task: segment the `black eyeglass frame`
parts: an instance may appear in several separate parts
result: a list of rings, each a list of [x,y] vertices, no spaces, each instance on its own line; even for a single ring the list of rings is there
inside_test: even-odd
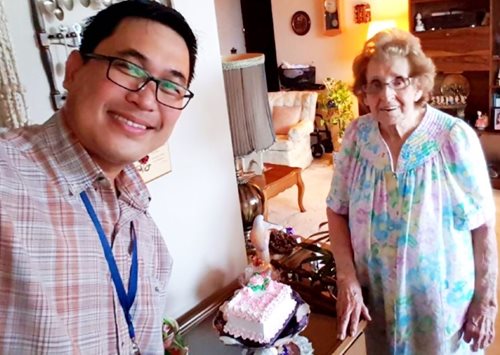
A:
[[[131,92],[137,92],[141,90],[151,81],[152,81],[156,84],[155,97],[158,102],[163,105],[177,110],[183,110],[194,96],[194,93],[187,88],[181,85],[170,80],[163,79],[159,79],[151,75],[147,70],[136,64],[125,59],[117,57],[98,54],[96,53],[82,53],[82,57],[86,59],[92,59],[104,61],[108,61],[108,68],[106,74],[107,79],[119,86]],[[110,72],[113,62],[118,60],[130,64],[138,68],[144,72],[148,76],[144,79],[145,81],[136,89],[131,89],[122,85],[111,79]],[[158,99],[158,95],[159,85],[163,82],[168,82],[172,84],[177,87],[180,87],[187,92],[181,98],[188,98],[182,107],[178,107],[172,106],[163,102]]]
[[[362,85],[362,91],[366,94],[378,94],[383,91],[384,87],[387,86],[396,91],[404,90],[410,86],[413,78],[412,76],[406,77],[399,76],[387,82],[384,82],[380,81],[381,86],[380,90],[376,91],[373,91],[367,90],[368,83]],[[392,86],[395,80],[398,80],[396,79],[401,79],[405,82],[405,86],[400,88],[396,88]]]

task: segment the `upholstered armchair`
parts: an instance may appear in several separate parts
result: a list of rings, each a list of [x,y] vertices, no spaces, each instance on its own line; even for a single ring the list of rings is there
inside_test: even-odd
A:
[[[314,122],[316,109],[317,93],[306,91],[281,91],[268,93],[269,102],[273,118],[273,124],[276,135],[276,141],[272,146],[263,152],[263,161],[267,163],[271,163],[295,167],[306,168],[311,164],[313,158],[312,156],[310,140],[310,134],[314,129]]]

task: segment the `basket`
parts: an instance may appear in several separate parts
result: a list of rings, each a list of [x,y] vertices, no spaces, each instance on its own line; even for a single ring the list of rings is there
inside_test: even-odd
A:
[[[282,87],[286,89],[300,89],[311,85],[315,83],[316,76],[315,73],[315,66],[310,66],[302,68],[284,68],[281,66],[277,69],[279,69],[279,80]]]

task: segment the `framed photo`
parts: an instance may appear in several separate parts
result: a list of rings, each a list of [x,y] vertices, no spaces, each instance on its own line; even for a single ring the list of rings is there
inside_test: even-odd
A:
[[[494,111],[493,121],[494,125],[494,129],[496,130],[500,130],[500,108],[495,108]]]
[[[165,144],[134,164],[137,170],[141,176],[145,183],[147,183],[159,177],[168,173],[172,170],[169,150],[167,142]]]
[[[324,20],[323,22],[324,26],[324,33],[331,36],[334,35],[339,34],[341,31],[340,17],[339,0],[320,0],[322,5],[323,14]]]

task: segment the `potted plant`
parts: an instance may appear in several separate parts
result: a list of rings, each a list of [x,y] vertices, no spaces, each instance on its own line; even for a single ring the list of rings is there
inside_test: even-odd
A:
[[[318,95],[318,112],[321,116],[321,124],[327,126],[331,133],[333,146],[335,151],[339,151],[340,147],[341,139],[348,124],[354,119],[353,108],[353,98],[352,93],[348,85],[343,81],[327,77],[324,81],[325,89]]]

